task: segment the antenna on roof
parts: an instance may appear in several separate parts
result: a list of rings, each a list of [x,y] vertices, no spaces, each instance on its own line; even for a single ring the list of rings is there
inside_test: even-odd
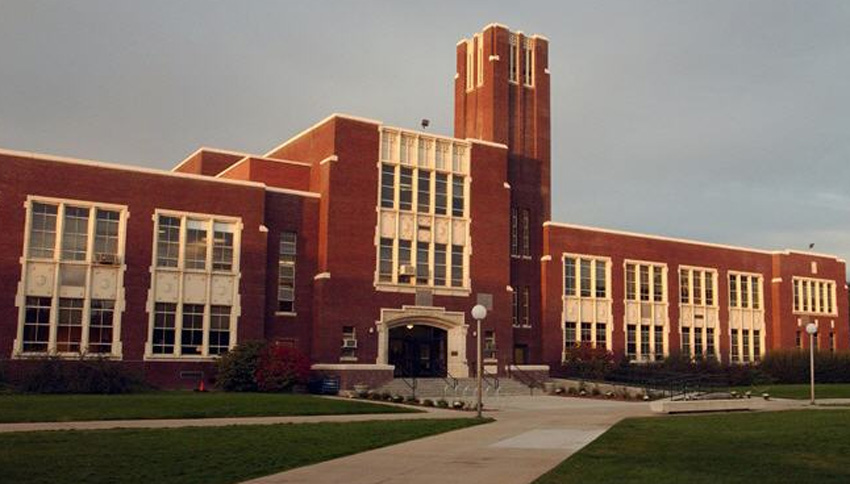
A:
[[[815,243],[810,243],[808,247],[810,249],[808,250],[812,250],[815,246]]]
[[[427,128],[430,124],[430,120],[426,118],[423,118],[421,121],[421,126],[423,130]]]

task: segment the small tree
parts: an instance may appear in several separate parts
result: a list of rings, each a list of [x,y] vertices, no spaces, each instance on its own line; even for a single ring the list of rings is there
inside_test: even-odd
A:
[[[295,348],[282,346],[269,345],[261,353],[255,376],[258,389],[265,392],[277,392],[290,391],[296,384],[305,384],[309,378],[310,368],[310,362],[308,358]]]

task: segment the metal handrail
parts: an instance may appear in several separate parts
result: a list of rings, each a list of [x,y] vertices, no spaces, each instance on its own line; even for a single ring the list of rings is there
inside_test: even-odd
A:
[[[508,365],[508,373],[510,377],[529,387],[530,393],[533,397],[534,388],[543,388],[543,384],[532,375],[520,369],[515,365]]]
[[[489,373],[486,369],[482,369],[482,378],[485,383],[489,386],[494,389],[494,391],[499,389],[500,385],[498,375],[494,373]],[[492,384],[491,382],[492,379]]]

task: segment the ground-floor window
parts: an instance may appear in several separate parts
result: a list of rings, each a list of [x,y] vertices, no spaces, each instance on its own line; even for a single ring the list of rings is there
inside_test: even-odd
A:
[[[583,322],[579,323],[571,321],[564,322],[564,342],[567,349],[574,347],[581,344],[590,345],[600,348],[607,348],[607,324],[603,322]]]
[[[760,361],[763,346],[762,341],[763,334],[761,330],[732,328],[730,338],[730,361],[733,363],[747,363]]]
[[[156,303],[153,318],[151,341],[151,352],[155,355],[190,356],[220,355],[228,350],[233,339],[231,323],[232,319],[232,306],[194,304]]]
[[[637,361],[659,361],[663,359],[665,354],[664,349],[664,325],[632,324],[626,325],[626,352],[628,360]]]

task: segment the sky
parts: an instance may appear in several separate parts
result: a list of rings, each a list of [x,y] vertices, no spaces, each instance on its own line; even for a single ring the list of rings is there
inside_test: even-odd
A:
[[[340,1],[82,0],[76,1],[0,0],[0,147],[150,167],[169,169],[202,145],[261,154],[335,111],[380,120],[390,125],[417,129],[421,117],[431,119],[430,132],[452,135],[455,43],[493,22],[550,39],[554,221],[769,249],[808,249],[850,258],[850,2],[841,0],[585,1]]]

